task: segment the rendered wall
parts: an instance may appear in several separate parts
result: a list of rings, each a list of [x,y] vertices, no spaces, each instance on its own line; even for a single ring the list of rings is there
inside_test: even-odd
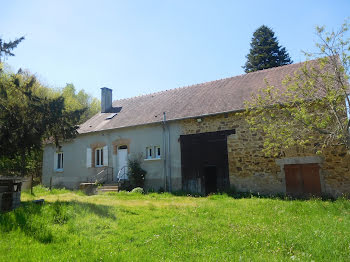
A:
[[[120,167],[117,164],[117,153],[116,146],[128,143],[129,153],[129,158],[138,154],[143,154],[144,159],[146,146],[161,146],[162,159],[146,160],[142,160],[142,166],[147,172],[145,184],[145,188],[157,190],[164,187],[164,158],[163,129],[161,124],[156,124],[144,126],[118,129],[80,135],[72,141],[63,143],[61,150],[64,154],[64,168],[63,172],[56,172],[54,169],[54,155],[56,148],[52,145],[45,146],[43,158],[43,184],[49,187],[51,178],[53,186],[59,186],[69,188],[77,188],[80,182],[87,182],[87,178],[96,174],[104,168],[102,167],[86,167],[86,152],[88,147],[92,148],[97,145],[108,145],[108,165],[113,168],[115,177]],[[180,148],[178,140],[180,128],[176,123],[169,124],[170,135],[170,157],[167,155],[169,167],[167,163],[167,175],[171,170],[172,184],[172,190],[181,190],[181,169]]]

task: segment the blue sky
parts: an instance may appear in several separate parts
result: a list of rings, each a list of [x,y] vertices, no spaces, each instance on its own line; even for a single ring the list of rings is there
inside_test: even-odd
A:
[[[15,70],[21,67],[29,70],[37,75],[41,81],[52,87],[64,87],[66,83],[73,83],[78,90],[83,89],[95,97],[100,97],[100,87],[106,86],[113,89],[113,99],[124,98],[218,79],[238,75],[244,73],[242,67],[246,60],[245,56],[249,51],[251,37],[256,28],[264,24],[273,29],[281,45],[286,48],[294,62],[305,61],[301,50],[313,51],[316,38],[314,29],[316,25],[324,25],[331,29],[337,29],[350,14],[350,0],[328,1],[319,0],[297,1],[253,1],[195,0],[123,1],[51,0],[13,1],[0,0],[0,36],[5,40],[10,40],[23,35],[27,38],[15,51],[16,56],[5,61]]]

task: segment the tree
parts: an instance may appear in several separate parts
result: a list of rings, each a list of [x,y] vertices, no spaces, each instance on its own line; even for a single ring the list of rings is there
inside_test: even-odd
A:
[[[23,35],[22,37],[15,39],[14,41],[4,42],[4,40],[0,38],[0,64],[2,60],[2,57],[6,58],[8,56],[14,56],[14,54],[12,52],[13,49],[17,47],[19,43],[25,39]]]
[[[85,108],[71,111],[65,109],[64,97],[60,96],[53,98],[45,97],[41,97],[37,95],[43,88],[33,75],[30,75],[20,70],[17,74],[5,74],[0,67],[0,153],[3,164],[6,159],[15,159],[19,161],[18,165],[21,169],[21,175],[26,176],[28,157],[38,155],[42,149],[42,144],[45,139],[52,139],[58,147],[62,140],[74,138],[77,133],[77,124],[80,119],[81,115],[85,112]]]
[[[252,40],[250,46],[251,46],[249,54],[246,57],[247,61],[243,67],[246,73],[257,71],[259,70],[271,68],[292,63],[292,61],[289,55],[284,47],[279,46],[278,41],[273,32],[272,29],[264,25],[263,25],[254,32]]]
[[[247,120],[253,130],[262,130],[265,136],[264,150],[267,155],[278,156],[282,150],[294,147],[313,147],[315,153],[322,153],[326,147],[342,147],[350,154],[350,132],[349,109],[350,101],[348,95],[349,91],[350,47],[350,38],[347,38],[349,23],[345,22],[338,31],[326,32],[324,27],[316,27],[319,41],[316,45],[319,51],[315,53],[305,53],[308,59],[304,65],[295,75],[287,77],[283,83],[283,91],[268,84],[262,88],[260,93],[253,96],[251,100],[246,102],[247,110]],[[310,58],[316,59],[310,61]]]
[[[67,83],[65,87],[59,92],[65,99],[65,108],[69,111],[71,111],[86,108],[85,112],[84,113],[81,117],[79,121],[79,124],[84,122],[86,121],[101,110],[100,107],[101,104],[99,100],[86,93],[84,90],[80,90],[77,94],[76,91],[75,86],[71,83]]]

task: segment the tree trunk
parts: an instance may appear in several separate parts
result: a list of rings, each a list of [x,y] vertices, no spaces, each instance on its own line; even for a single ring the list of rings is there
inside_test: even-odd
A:
[[[22,150],[21,153],[21,176],[24,177],[25,177],[26,173],[26,157],[25,150]]]

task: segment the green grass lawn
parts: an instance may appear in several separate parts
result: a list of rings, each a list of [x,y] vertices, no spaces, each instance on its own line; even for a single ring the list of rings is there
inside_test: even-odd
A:
[[[215,195],[201,198],[175,196],[166,193],[141,195],[122,192],[113,194],[86,196],[81,193],[64,190],[55,190],[50,192],[40,187],[36,187],[33,195],[22,193],[22,207],[12,212],[0,215],[0,261],[286,261],[350,261],[350,200],[340,199],[334,202],[317,200],[296,201],[262,198],[249,198],[235,199],[225,195]],[[46,202],[42,205],[33,204],[30,200],[44,198]]]

